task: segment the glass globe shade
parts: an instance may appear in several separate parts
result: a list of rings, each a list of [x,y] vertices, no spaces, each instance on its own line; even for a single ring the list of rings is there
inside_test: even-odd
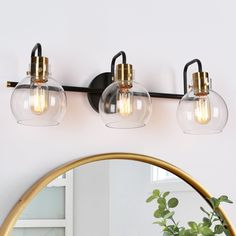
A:
[[[17,84],[12,94],[10,103],[12,112],[15,118],[19,124],[27,125],[32,126],[51,126],[58,125],[62,120],[65,114],[67,101],[66,100],[66,95],[63,88],[61,86],[57,81],[47,76],[47,82],[42,83],[36,82],[30,82],[35,81],[33,77],[27,77]]]
[[[212,134],[221,132],[225,126],[227,122],[228,118],[228,110],[226,104],[221,96],[214,91],[210,90],[208,95],[204,96],[198,96],[194,95],[192,88],[180,101],[177,110],[177,119],[180,126],[184,133],[193,134]]]
[[[121,88],[124,84],[124,82],[117,81],[109,85],[104,91],[100,99],[99,104],[99,112],[101,116],[103,121],[107,127],[124,129],[127,128],[137,128],[145,126],[148,122],[152,111],[151,99],[149,94],[146,89],[142,87],[139,83],[132,81],[132,88],[122,89]]]

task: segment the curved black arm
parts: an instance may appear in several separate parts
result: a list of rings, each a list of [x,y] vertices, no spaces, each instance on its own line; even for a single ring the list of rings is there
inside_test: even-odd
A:
[[[195,63],[199,64],[198,65],[198,71],[201,72],[202,72],[202,64],[200,60],[198,59],[194,59],[192,60],[185,65],[183,72],[183,76],[184,90],[184,94],[186,94],[188,89],[187,82],[187,71],[189,66]]]
[[[32,50],[31,55],[31,57],[35,57],[36,49],[38,52],[38,57],[41,57],[42,55],[42,47],[40,43],[37,43]]]
[[[112,78],[114,78],[115,70],[115,63],[116,59],[120,56],[122,56],[122,63],[125,64],[126,64],[126,55],[124,51],[121,51],[115,55],[112,59],[111,66],[111,72]]]

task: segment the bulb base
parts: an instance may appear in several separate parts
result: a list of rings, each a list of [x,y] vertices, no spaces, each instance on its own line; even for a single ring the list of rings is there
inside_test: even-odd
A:
[[[43,83],[47,82],[47,78],[49,74],[49,65],[48,58],[46,57],[32,57],[31,60],[30,71],[26,73],[31,76],[33,81],[41,83]]]
[[[131,64],[118,64],[116,68],[116,72],[115,81],[119,81],[121,87],[130,88],[132,87],[133,75],[133,69]]]
[[[197,72],[192,75],[193,83],[193,87],[194,95],[199,96],[205,96],[209,94],[210,85],[208,72]]]

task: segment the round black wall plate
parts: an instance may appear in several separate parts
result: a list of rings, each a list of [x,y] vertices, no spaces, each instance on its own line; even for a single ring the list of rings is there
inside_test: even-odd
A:
[[[110,72],[106,72],[101,74],[100,74],[94,78],[91,82],[89,86],[89,88],[103,90],[113,82],[112,80],[112,76]],[[88,93],[87,95],[89,102],[93,109],[97,112],[99,112],[99,101],[102,94],[103,93]]]

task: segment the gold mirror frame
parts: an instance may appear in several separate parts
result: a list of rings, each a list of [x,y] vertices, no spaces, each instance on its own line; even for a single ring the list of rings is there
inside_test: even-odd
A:
[[[156,158],[144,155],[129,153],[109,153],[107,154],[103,154],[95,155],[87,157],[70,162],[58,167],[47,174],[40,179],[27,190],[12,209],[4,221],[1,227],[0,232],[0,236],[9,236],[18,218],[25,208],[38,193],[53,180],[64,173],[77,167],[90,163],[103,160],[110,160],[114,159],[129,160],[138,161],[146,163],[160,167],[166,170],[171,172],[186,182],[191,186],[209,203],[208,199],[212,197],[208,191],[189,175],[177,167],[171,164]],[[224,218],[230,232],[230,235],[236,236],[236,232],[232,224],[227,216],[223,210],[219,207],[218,211]]]

